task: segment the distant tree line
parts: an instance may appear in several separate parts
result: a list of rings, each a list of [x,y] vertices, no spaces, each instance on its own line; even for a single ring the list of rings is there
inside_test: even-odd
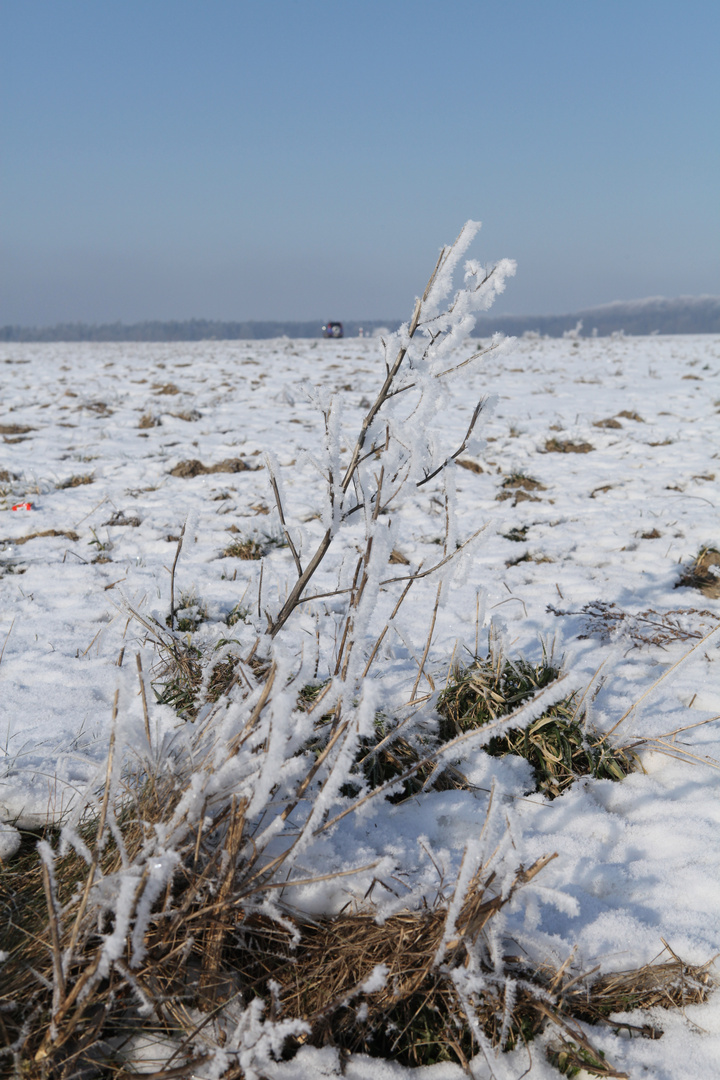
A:
[[[557,337],[573,331],[581,321],[580,336],[604,336],[623,331],[628,335],[720,333],[720,297],[704,296],[673,299],[655,298],[629,302],[617,302],[561,316],[480,316],[473,336],[486,337],[498,332],[514,335],[534,332],[544,336]],[[161,342],[217,340],[254,340],[282,337],[313,339],[321,337],[322,321],[254,321],[232,322],[193,319],[184,321],[149,321],[132,324],[116,323],[96,325],[73,323],[37,328],[14,326],[0,327],[0,342]],[[385,329],[393,331],[401,324],[397,320],[344,320],[344,328],[346,337],[357,337],[361,329],[368,337]]]
[[[579,335],[585,337],[596,335],[603,337],[622,332],[628,335],[720,333],[720,297],[703,296],[672,299],[656,298],[626,302],[616,302],[560,316],[483,316],[478,319],[475,335],[483,337],[498,331],[514,335],[536,332],[544,336],[557,337],[573,332],[580,322]]]

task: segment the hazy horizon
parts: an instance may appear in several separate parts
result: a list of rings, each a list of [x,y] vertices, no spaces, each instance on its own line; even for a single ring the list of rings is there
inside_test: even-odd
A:
[[[720,28],[720,8],[709,0],[690,0],[683,6],[660,0],[577,5],[565,0],[497,6],[477,0],[449,0],[442,6],[419,0],[337,6],[329,0],[218,1],[203,6],[184,0],[97,5],[85,0],[67,0],[61,5],[0,0],[2,81],[0,325],[38,326],[202,319],[225,321],[304,321],[309,318],[405,319],[438,254],[470,216],[485,222],[472,254],[484,262],[515,257],[519,272],[493,310],[500,315],[552,315],[646,297],[716,295],[720,290],[720,221],[716,192],[720,147],[712,136],[720,102],[715,46]]]
[[[655,296],[613,301],[573,311],[535,312],[519,312],[508,310],[501,312],[495,306],[488,313],[481,313],[477,318],[481,321],[497,316],[502,319],[533,319],[572,318],[596,311],[599,313],[617,308],[628,310],[656,305],[678,306],[683,305],[699,305],[705,302],[711,302],[720,307],[720,294],[701,294],[697,296],[684,295],[677,297]],[[207,319],[204,315],[194,314],[165,320],[154,318],[133,321],[120,319],[91,322],[83,320],[66,320],[52,324],[4,324],[0,329],[13,326],[25,329],[50,329],[54,327],[78,325],[93,327],[118,325],[128,327],[145,324],[184,324],[195,323],[254,324],[278,324],[295,323],[304,325],[317,324],[319,330],[327,319],[320,317],[305,316],[297,319],[285,319],[275,318],[259,319],[247,318]],[[356,314],[348,314],[331,313],[333,319],[354,325],[363,323],[363,317]],[[384,322],[394,325],[404,321],[397,313],[384,318],[369,318],[365,320],[369,327]]]

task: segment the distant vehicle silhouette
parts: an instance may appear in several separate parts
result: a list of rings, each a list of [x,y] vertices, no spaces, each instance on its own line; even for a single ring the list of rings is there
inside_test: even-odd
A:
[[[343,338],[343,326],[341,322],[334,322],[328,321],[322,328],[323,338]]]

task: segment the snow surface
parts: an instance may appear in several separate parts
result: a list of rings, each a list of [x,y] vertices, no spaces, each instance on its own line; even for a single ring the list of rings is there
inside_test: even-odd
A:
[[[543,938],[549,954],[612,972],[650,961],[668,944],[686,960],[702,964],[716,953],[720,920],[720,754],[719,601],[676,586],[681,568],[704,545],[719,545],[720,338],[705,337],[521,340],[510,355],[490,354],[456,389],[437,439],[453,452],[481,395],[496,395],[497,405],[480,419],[486,444],[472,456],[483,472],[455,468],[458,540],[486,527],[456,570],[438,615],[428,669],[441,686],[452,659],[486,647],[489,620],[505,638],[509,654],[535,658],[552,647],[573,686],[587,687],[593,724],[627,741],[644,739],[642,772],[618,782],[583,780],[554,802],[527,793],[529,767],[518,759],[492,759],[470,743],[460,763],[476,792],[431,792],[395,807],[374,799],[302,854],[307,876],[374,864],[374,869],[294,889],[293,904],[308,911],[336,911],[371,888],[385,914],[421,896],[450,895],[466,845],[478,839],[493,784],[504,832],[524,865],[553,850],[558,856],[518,900],[517,940]],[[0,353],[0,651],[0,858],[13,855],[14,829],[58,817],[103,774],[114,694],[120,691],[119,731],[127,746],[141,745],[143,726],[134,670],[116,663],[121,650],[143,652],[143,640],[127,606],[165,620],[177,537],[187,524],[175,588],[208,609],[195,640],[208,645],[229,634],[224,619],[238,603],[252,613],[257,608],[260,564],[221,555],[236,537],[281,535],[263,453],[274,454],[288,522],[303,553],[323,534],[312,456],[322,447],[322,425],[302,383],[340,395],[349,441],[385,373],[373,340],[278,341],[151,344],[11,344]],[[608,1031],[592,1034],[614,1065],[639,1078],[696,1080],[720,1073],[720,1002],[716,994],[707,1004],[651,1017],[666,1032],[659,1042],[620,1039]],[[390,696],[412,685],[425,644],[436,587],[430,580],[412,590],[384,644]],[[626,629],[602,638],[581,614],[557,616],[547,608],[576,612],[592,601],[614,603],[628,614],[684,609],[683,626],[708,638],[641,645]],[[413,565],[437,562],[446,521],[439,488],[406,495],[395,545]],[[536,1044],[531,1066],[524,1050],[474,1067],[476,1077],[555,1077]],[[279,1080],[338,1074],[334,1051],[306,1049],[293,1062],[264,1067]],[[264,561],[262,607],[277,605],[294,579],[289,549],[273,548]],[[348,531],[316,577],[316,592],[334,588],[360,534]],[[182,478],[169,475],[178,462],[196,458],[208,466],[238,457],[252,469]],[[518,472],[540,481],[531,500],[498,499],[504,479]],[[355,1058],[344,1074],[356,1078],[407,1075],[396,1065]],[[310,618],[296,612],[284,632],[298,648],[315,633]],[[546,439],[591,443],[589,453],[545,453]],[[159,705],[151,714],[157,735],[178,725],[172,709]],[[426,1080],[463,1075],[452,1065],[421,1071]],[[339,626],[338,604],[328,600],[322,616]],[[593,426],[624,411],[642,419],[618,418],[619,427]],[[240,621],[232,630],[239,640],[253,629]],[[78,475],[92,482],[62,487]],[[527,527],[524,541],[506,535]],[[388,613],[378,605],[377,631]],[[158,425],[138,428],[144,414]]]

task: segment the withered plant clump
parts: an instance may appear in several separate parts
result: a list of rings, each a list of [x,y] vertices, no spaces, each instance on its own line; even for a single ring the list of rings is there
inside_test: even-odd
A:
[[[78,534],[73,530],[67,530],[45,529],[20,537],[0,542],[11,542],[15,545],[22,545],[34,539],[46,537],[63,537],[73,542],[77,542],[79,538]]]
[[[194,422],[202,418],[202,414],[196,409],[188,409],[172,413],[169,414],[173,417],[188,422]]]
[[[507,560],[505,564],[508,568],[517,565],[527,562],[538,564],[550,563],[554,561],[552,558],[541,553],[533,553],[527,551],[521,555]]]
[[[30,426],[13,423],[9,424],[0,424],[0,435],[23,435],[35,431],[36,429]]]
[[[513,472],[504,479],[502,485],[502,489],[509,489],[513,490],[520,489],[527,491],[543,491],[547,489],[541,482],[523,473],[517,472]]]
[[[581,1024],[604,1025],[630,1036],[658,1039],[663,1033],[656,1023],[613,1018],[618,1014],[704,1002],[713,986],[706,966],[684,964],[678,957],[604,977],[506,955],[500,969],[493,960],[488,935],[519,889],[526,887],[554,856],[545,856],[526,869],[519,866],[508,888],[483,864],[452,903],[392,915],[382,923],[363,911],[309,920],[285,910],[278,919],[260,911],[253,901],[264,876],[246,843],[255,830],[237,799],[188,838],[161,894],[141,874],[128,901],[131,924],[151,895],[156,897],[141,943],[127,933],[126,947],[108,969],[105,946],[119,927],[108,917],[100,936],[91,899],[94,879],[111,895],[125,861],[136,861],[156,833],[176,824],[184,792],[156,777],[138,777],[121,802],[83,823],[74,848],[49,863],[50,844],[58,842],[57,830],[46,830],[40,845],[26,833],[19,856],[0,867],[6,958],[0,995],[2,1048],[23,1079],[126,1076],[126,1056],[138,1034],[172,1047],[158,1058],[156,1078],[186,1077],[207,1058],[214,1041],[223,1045],[240,1011],[264,1003],[270,1007],[277,1055],[292,1057],[302,1045],[334,1045],[346,1052],[361,1052],[416,1067],[454,1060],[466,1067],[474,1054],[525,1045],[543,1030],[552,1030],[549,1057],[563,1073],[581,1065],[593,1075],[623,1077],[594,1047]],[[227,1076],[241,1080],[244,1071],[228,1062]]]
[[[192,592],[181,593],[177,606],[174,612],[175,628],[180,632],[194,632],[208,617],[207,605]],[[169,626],[172,618],[168,616],[167,622]]]
[[[138,428],[144,430],[161,425],[161,419],[151,414],[153,413],[146,412],[141,417],[138,423]]]
[[[546,440],[545,447],[545,452],[570,453],[580,453],[584,454],[594,451],[595,447],[587,442],[574,442],[571,440],[560,440],[555,437]]]
[[[462,458],[458,458],[456,461],[457,465],[467,470],[476,474],[484,474],[484,469],[480,464],[470,459]]]
[[[718,613],[706,609],[684,608],[661,611],[648,609],[635,613],[626,612],[613,602],[603,601],[592,601],[577,611],[564,610],[548,605],[546,610],[558,617],[583,616],[584,626],[578,638],[582,640],[594,634],[607,638],[623,635],[635,647],[654,645],[662,648],[676,641],[684,642],[702,639],[719,621]]]
[[[720,598],[720,552],[716,547],[706,546],[701,548],[698,554],[692,562],[684,568],[675,588],[684,587],[696,589],[709,598]]]
[[[126,516],[124,510],[117,510],[103,525],[103,527],[113,526],[132,527],[139,527],[141,523],[141,519],[135,515]]]
[[[525,501],[539,502],[540,500],[534,492],[545,491],[546,487],[537,480],[522,473],[512,473],[503,480],[502,489],[496,497],[496,501],[503,501],[514,498],[513,506]]]
[[[241,459],[233,458],[224,460],[212,466],[208,466],[196,459],[192,459],[180,462],[174,468],[170,470],[169,475],[182,478],[193,478],[199,475],[219,473],[236,473],[246,471],[253,471],[253,467],[249,465]]]
[[[95,477],[90,474],[85,474],[83,475],[74,475],[57,485],[58,490],[73,488],[94,483]]]
[[[233,540],[223,551],[223,556],[236,558],[247,561],[256,561],[262,559],[267,552],[268,549],[255,538]]]

